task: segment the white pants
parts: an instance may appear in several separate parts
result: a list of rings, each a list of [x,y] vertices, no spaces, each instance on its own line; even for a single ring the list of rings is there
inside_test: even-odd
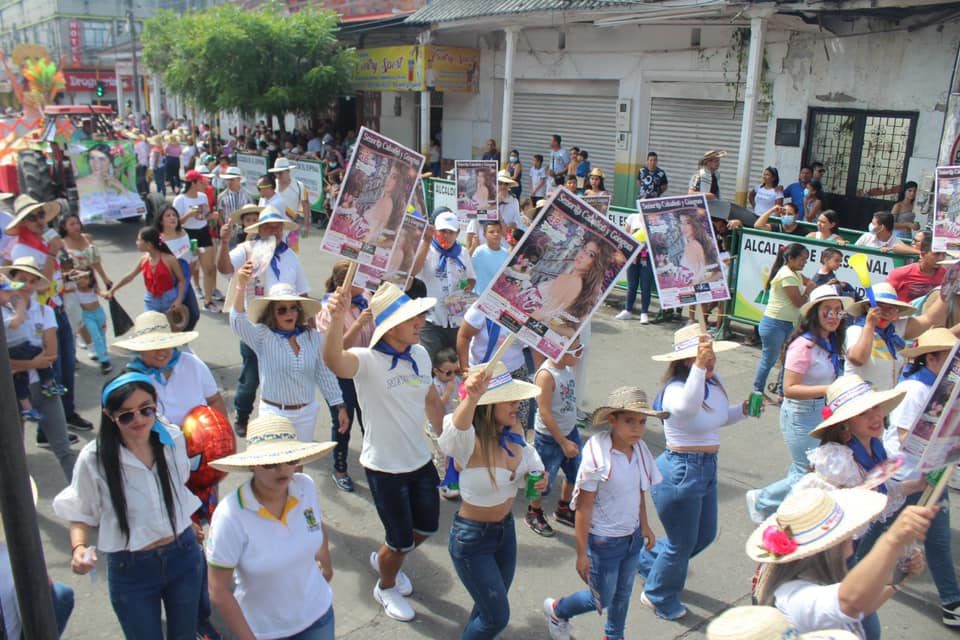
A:
[[[305,442],[310,442],[314,441],[314,434],[319,406],[319,402],[315,399],[305,406],[295,410],[284,410],[278,407],[266,403],[261,400],[259,404],[259,415],[268,414],[278,415],[289,419],[292,423],[297,434],[299,440]]]

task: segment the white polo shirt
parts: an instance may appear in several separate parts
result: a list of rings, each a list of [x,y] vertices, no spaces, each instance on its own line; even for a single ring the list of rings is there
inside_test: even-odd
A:
[[[193,353],[181,352],[180,357],[165,385],[156,384],[158,408],[162,415],[174,425],[182,426],[184,418],[194,407],[207,405],[207,399],[219,393],[219,388],[208,366]]]
[[[234,570],[237,584],[234,594],[247,622],[258,640],[290,637],[301,632],[327,612],[332,605],[333,594],[314,558],[324,540],[315,484],[309,476],[297,472],[289,486],[289,495],[282,519],[278,520],[257,501],[249,480],[221,501],[214,513],[205,548],[208,564],[216,568]]]

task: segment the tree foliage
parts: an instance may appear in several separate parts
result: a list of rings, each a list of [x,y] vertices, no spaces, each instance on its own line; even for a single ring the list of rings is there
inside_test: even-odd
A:
[[[350,82],[356,58],[354,49],[341,47],[337,42],[338,18],[335,12],[304,9],[292,14],[283,13],[278,5],[270,3],[253,12],[228,4],[182,15],[163,10],[145,22],[143,34],[144,58],[148,69],[160,75],[168,89],[207,111],[238,110],[244,114],[264,113],[278,116],[286,112],[309,113],[325,110],[333,98],[350,93]]]

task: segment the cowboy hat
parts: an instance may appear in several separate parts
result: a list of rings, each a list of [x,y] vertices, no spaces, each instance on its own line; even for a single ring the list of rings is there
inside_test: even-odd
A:
[[[234,180],[238,179],[245,182],[245,177],[241,170],[237,167],[230,166],[225,172],[220,174],[220,178],[224,180]]]
[[[518,184],[510,175],[508,171],[504,170],[500,170],[497,175],[497,182],[501,184],[506,184],[510,186],[518,186]]]
[[[886,415],[900,403],[907,392],[900,390],[874,391],[871,384],[855,374],[840,376],[826,390],[826,406],[820,411],[824,420],[808,434],[811,438],[817,438],[831,427],[842,423],[874,407],[879,407],[882,413]]]
[[[48,223],[59,215],[60,211],[60,205],[55,202],[44,203],[39,201],[27,194],[21,194],[14,200],[14,219],[6,226],[5,231],[10,235],[18,235],[19,231],[18,226],[30,215],[39,209],[43,209],[44,213],[44,224]]]
[[[837,300],[841,302],[844,311],[846,311],[850,305],[854,303],[853,299],[847,296],[843,296],[836,285],[828,284],[824,284],[813,289],[810,294],[807,302],[800,307],[800,316],[804,317],[810,309],[819,303],[830,300]]]
[[[296,302],[300,303],[305,318],[314,317],[322,308],[322,303],[312,298],[298,295],[294,287],[287,283],[277,283],[270,287],[268,295],[256,298],[249,303],[249,317],[256,323],[262,316],[270,302]]]
[[[707,640],[784,640],[857,640],[857,636],[852,632],[844,630],[821,630],[800,634],[787,617],[774,606],[739,606],[728,609],[715,618],[706,629]]]
[[[30,256],[24,256],[16,258],[12,264],[0,268],[0,273],[9,277],[12,272],[16,271],[20,271],[28,273],[42,280],[44,286],[49,285],[49,280],[42,272],[38,266],[34,257]]]
[[[492,367],[491,378],[486,391],[482,395],[477,402],[477,405],[487,405],[534,398],[540,395],[541,389],[536,384],[514,379],[505,365],[498,361]],[[479,364],[469,368],[469,374],[474,374],[487,368],[488,364]]]
[[[595,426],[607,422],[610,414],[621,412],[631,412],[663,419],[669,417],[669,412],[656,410],[652,408],[644,391],[638,387],[623,386],[614,390],[608,395],[607,403],[594,411],[591,422]]]
[[[877,491],[857,488],[828,491],[817,488],[809,488],[792,492],[781,504],[776,513],[768,518],[754,530],[747,540],[745,549],[748,556],[754,561],[772,564],[781,564],[810,557],[837,545],[853,535],[859,528],[868,523],[885,508],[888,496]]]
[[[898,307],[900,311],[900,318],[916,314],[919,310],[910,304],[902,301],[898,298],[897,293],[893,286],[886,282],[880,282],[872,286],[876,302]],[[869,307],[869,300],[864,300],[852,304],[846,311],[853,316],[859,316],[864,315]]]
[[[298,228],[298,225],[286,215],[273,206],[267,205],[261,209],[257,222],[247,226],[243,229],[248,234],[257,232],[260,225],[268,223],[278,222],[283,224],[284,230],[294,230]]]
[[[675,331],[673,351],[663,354],[653,355],[652,360],[660,362],[669,362],[696,357],[701,333],[699,325],[690,325]],[[714,353],[719,353],[738,348],[740,344],[730,341],[712,341]]]
[[[285,157],[280,157],[275,160],[274,167],[268,170],[269,173],[277,173],[292,170],[290,169],[296,168],[297,165]]]
[[[168,321],[173,332],[181,332],[187,327],[190,318],[189,313],[185,306],[183,305],[175,308],[171,307],[165,314]]]
[[[370,339],[369,346],[372,347],[392,328],[427,311],[437,303],[436,298],[428,297],[412,299],[408,296],[397,286],[388,282],[383,282],[371,298],[370,306],[376,327]]]
[[[919,335],[914,346],[900,350],[897,352],[905,358],[915,358],[928,353],[943,351],[948,351],[956,345],[958,338],[948,329],[941,327],[934,327]]]
[[[260,466],[295,462],[305,464],[318,459],[331,452],[336,446],[336,442],[304,442],[297,439],[296,431],[288,418],[273,414],[262,414],[248,423],[245,450],[210,462],[210,466],[216,469],[229,472],[246,470]]]
[[[588,173],[588,177],[591,176],[597,176],[601,178],[605,178],[605,175],[603,171],[599,168],[594,168]]]
[[[197,331],[173,332],[166,316],[162,313],[154,311],[146,311],[135,318],[133,326],[123,339],[115,342],[111,346],[117,349],[136,352],[143,352],[177,347],[187,344],[195,339],[200,335]]]
[[[257,214],[259,220],[259,215],[263,208],[255,204],[250,203],[242,206],[229,214],[230,220],[234,223],[240,225],[244,216],[250,214]]]
[[[707,150],[703,155],[702,160],[717,159],[722,158],[728,155],[727,151],[717,150]]]

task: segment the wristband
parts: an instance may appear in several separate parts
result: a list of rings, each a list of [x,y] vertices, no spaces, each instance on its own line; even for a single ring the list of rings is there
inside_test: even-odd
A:
[[[71,554],[72,555],[74,554],[76,550],[80,547],[87,547],[89,546],[85,543],[78,543],[72,547]]]

